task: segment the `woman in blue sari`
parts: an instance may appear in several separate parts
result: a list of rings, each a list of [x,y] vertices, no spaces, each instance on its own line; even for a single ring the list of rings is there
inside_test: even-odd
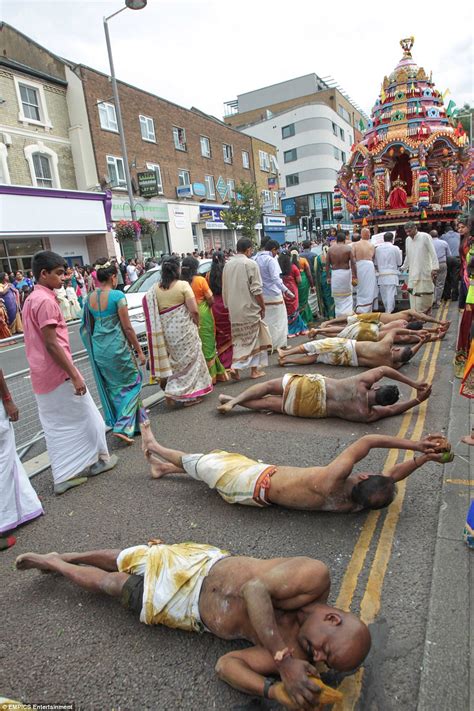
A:
[[[129,444],[133,444],[133,437],[140,432],[139,425],[149,421],[141,399],[142,375],[132,349],[136,351],[140,365],[145,365],[146,359],[129,319],[127,303],[123,293],[116,289],[117,281],[117,265],[101,258],[95,268],[101,287],[88,295],[84,308],[81,330],[81,336],[90,358],[104,412],[106,424],[112,427],[114,435]]]

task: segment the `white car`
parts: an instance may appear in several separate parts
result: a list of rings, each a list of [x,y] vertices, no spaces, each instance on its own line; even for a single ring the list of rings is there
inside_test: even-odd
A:
[[[128,307],[130,320],[135,332],[140,340],[144,339],[146,330],[145,323],[145,318],[142,303],[144,297],[147,291],[153,286],[160,281],[161,275],[161,265],[143,273],[132,285],[125,287],[125,295]],[[199,275],[205,275],[210,271],[212,264],[212,259],[205,259],[200,261],[198,272]]]

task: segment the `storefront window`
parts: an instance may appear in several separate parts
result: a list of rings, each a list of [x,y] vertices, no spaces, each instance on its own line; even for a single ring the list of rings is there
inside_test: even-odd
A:
[[[151,257],[160,257],[164,254],[168,254],[170,250],[169,247],[167,228],[166,223],[157,223],[157,231],[151,235],[143,235],[141,238],[144,262]],[[121,249],[125,259],[135,258],[135,241],[127,240],[121,244]]]
[[[0,240],[0,259],[1,269],[8,272],[19,270],[25,271],[31,268],[32,257],[36,252],[44,249],[44,245],[42,240],[38,238],[26,238],[24,239],[16,239]]]

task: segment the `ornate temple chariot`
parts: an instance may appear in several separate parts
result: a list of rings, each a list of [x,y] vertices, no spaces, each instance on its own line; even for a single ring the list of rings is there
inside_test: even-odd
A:
[[[334,194],[334,215],[336,219],[342,217],[342,202],[343,198],[354,223],[387,227],[399,225],[410,219],[425,223],[449,221],[458,215],[474,194],[474,152],[461,125],[454,117],[451,108],[452,102],[445,109],[443,97],[423,69],[414,63],[411,53],[414,37],[400,41],[404,55],[390,76],[384,78],[380,93],[361,141],[353,146],[349,161],[339,172]]]

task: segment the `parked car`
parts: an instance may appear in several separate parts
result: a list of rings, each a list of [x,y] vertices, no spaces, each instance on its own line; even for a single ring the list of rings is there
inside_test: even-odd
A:
[[[142,304],[143,298],[148,290],[161,280],[161,266],[157,266],[141,275],[133,284],[125,288],[125,295],[127,302],[131,324],[140,340],[144,339],[146,330],[145,323],[145,318]],[[212,263],[212,259],[205,259],[200,262],[198,273],[204,277],[210,271]]]

